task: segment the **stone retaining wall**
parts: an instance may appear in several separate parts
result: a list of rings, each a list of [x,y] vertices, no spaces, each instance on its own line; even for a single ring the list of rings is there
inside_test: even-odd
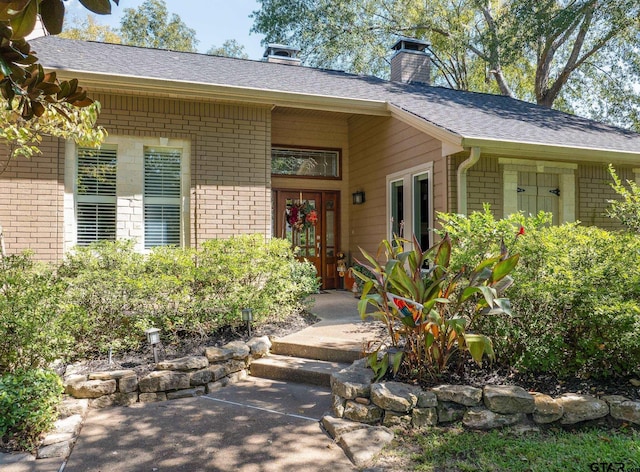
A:
[[[541,393],[530,393],[520,387],[507,385],[487,385],[483,389],[462,385],[441,385],[428,390],[398,382],[373,383],[374,372],[365,366],[365,359],[353,363],[350,367],[332,375],[331,382],[333,397],[333,412],[336,417],[367,424],[389,426],[402,425],[419,427],[459,421],[469,429],[485,430],[513,425],[537,425],[548,424],[573,425],[587,421],[603,419],[614,422],[640,425],[640,403],[618,395],[598,397],[568,393],[555,398]]]
[[[125,406],[140,402],[154,402],[196,396],[213,392],[229,384],[247,378],[247,369],[253,359],[268,355],[271,344],[267,336],[252,339],[247,342],[235,341],[221,347],[207,347],[203,356],[192,356],[159,362],[153,371],[139,378],[134,370],[117,370],[68,375],[64,377],[65,399],[59,406],[59,418],[52,431],[45,436],[36,454],[37,459],[68,456],[79,432],[89,408],[102,408],[112,406]]]

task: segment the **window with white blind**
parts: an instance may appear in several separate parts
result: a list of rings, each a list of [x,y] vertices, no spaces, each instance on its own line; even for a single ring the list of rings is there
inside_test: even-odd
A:
[[[180,245],[181,225],[181,151],[176,149],[145,148],[144,157],[144,245],[145,249],[166,245]]]
[[[77,184],[76,200],[77,244],[83,246],[97,241],[116,240],[116,149],[102,149],[98,150],[79,148],[77,158]]]

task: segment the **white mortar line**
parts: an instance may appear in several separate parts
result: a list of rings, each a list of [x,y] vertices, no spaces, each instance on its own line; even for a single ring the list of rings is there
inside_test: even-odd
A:
[[[244,407],[257,410],[276,414],[286,416],[317,422],[320,420],[313,418],[307,417],[300,415],[285,413],[274,410],[269,409],[246,404],[239,403],[235,402],[216,398],[205,395],[199,397],[202,398],[206,398],[210,400],[228,404],[236,406]]]

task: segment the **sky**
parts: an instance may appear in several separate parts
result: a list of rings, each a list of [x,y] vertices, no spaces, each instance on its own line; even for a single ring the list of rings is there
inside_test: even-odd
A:
[[[249,33],[254,21],[249,16],[252,12],[259,9],[259,3],[255,0],[164,0],[170,15],[176,13],[188,27],[195,30],[198,41],[197,47],[199,52],[205,52],[213,46],[221,46],[226,39],[234,39],[243,46],[250,59],[261,59],[265,49],[260,43],[264,36]],[[112,5],[112,15],[94,15],[98,24],[105,24],[115,28],[119,27],[123,11],[128,8],[138,8],[145,0],[120,0],[119,6]],[[89,13],[77,0],[65,2],[67,15],[83,18]]]

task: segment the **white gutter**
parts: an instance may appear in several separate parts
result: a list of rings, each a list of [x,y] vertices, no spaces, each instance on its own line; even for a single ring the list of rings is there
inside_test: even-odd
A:
[[[472,147],[469,158],[462,162],[457,171],[457,193],[458,213],[465,215],[467,214],[467,172],[471,167],[477,163],[481,155],[481,151],[480,147]]]

